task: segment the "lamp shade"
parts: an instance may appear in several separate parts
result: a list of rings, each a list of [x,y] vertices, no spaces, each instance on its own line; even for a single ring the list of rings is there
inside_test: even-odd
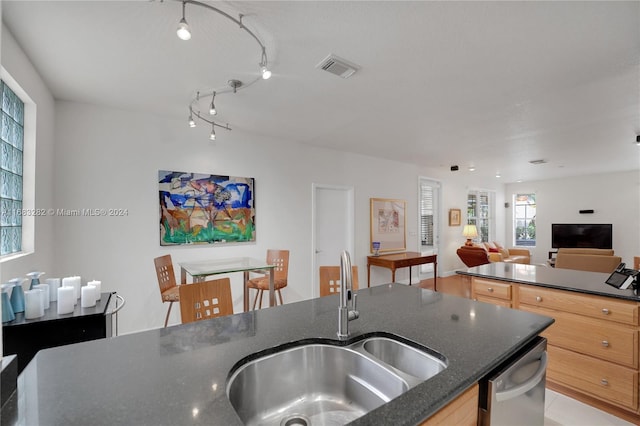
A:
[[[477,229],[475,225],[469,224],[464,226],[463,232],[463,236],[468,239],[472,239],[477,237],[478,235]]]

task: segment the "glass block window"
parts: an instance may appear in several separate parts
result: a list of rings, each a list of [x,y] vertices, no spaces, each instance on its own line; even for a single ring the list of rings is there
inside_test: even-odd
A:
[[[12,90],[6,85],[4,81],[0,81],[0,97],[1,101],[0,110],[0,206],[1,210],[0,221],[0,256],[18,252],[22,250],[22,216],[18,213],[22,210],[23,194],[23,157],[24,135],[24,104]]]

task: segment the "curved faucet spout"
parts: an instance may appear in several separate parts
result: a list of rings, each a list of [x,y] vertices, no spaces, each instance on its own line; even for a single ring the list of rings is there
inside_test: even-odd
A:
[[[338,313],[338,330],[337,335],[341,338],[345,338],[349,336],[348,326],[348,322],[356,319],[359,317],[359,313],[356,308],[357,294],[352,294],[352,269],[349,252],[343,251],[341,255],[340,272],[340,303]]]

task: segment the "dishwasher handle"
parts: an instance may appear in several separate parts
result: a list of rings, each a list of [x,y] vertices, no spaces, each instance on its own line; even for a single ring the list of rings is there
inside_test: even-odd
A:
[[[537,371],[530,379],[523,383],[517,386],[505,391],[500,392],[496,392],[495,397],[497,402],[508,400],[514,398],[523,394],[527,392],[536,386],[542,379],[546,372],[547,364],[548,362],[547,357],[547,353],[546,351],[542,353],[540,360],[540,365]]]

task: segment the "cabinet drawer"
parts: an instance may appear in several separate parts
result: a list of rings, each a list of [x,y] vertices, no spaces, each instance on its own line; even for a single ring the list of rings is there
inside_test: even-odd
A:
[[[636,410],[638,405],[638,372],[624,367],[566,350],[549,345],[548,350],[549,361],[547,375],[549,380],[562,384],[577,390],[591,395],[614,405],[621,406],[629,409]]]
[[[521,305],[519,309],[552,317],[556,322],[544,331],[544,336],[548,339],[550,344],[564,348],[636,369],[638,365],[638,331],[633,328],[612,322],[589,318],[582,316],[525,305]]]
[[[512,296],[512,286],[510,283],[481,279],[474,277],[473,282],[475,292],[476,296],[485,296],[507,300],[511,300]]]
[[[511,308],[511,302],[508,300],[499,299],[490,297],[486,297],[479,295],[477,295],[475,299],[476,300],[480,302],[488,303],[500,306]]]
[[[519,303],[552,309],[584,315],[595,318],[634,325],[638,325],[638,304],[635,302],[628,302],[612,298],[588,295],[574,292],[562,291],[530,286],[521,285],[519,289]]]

